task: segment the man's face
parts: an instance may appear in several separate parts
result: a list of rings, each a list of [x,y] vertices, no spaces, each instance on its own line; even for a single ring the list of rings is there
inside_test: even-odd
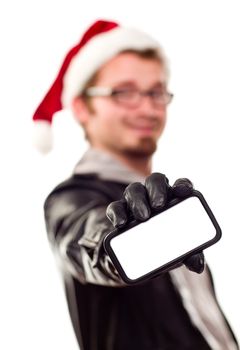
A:
[[[166,121],[166,105],[162,104],[157,106],[152,102],[149,96],[142,97],[137,106],[130,107],[117,101],[112,97],[108,96],[100,96],[91,98],[91,104],[92,108],[88,111],[83,124],[85,128],[90,142],[93,147],[111,152],[139,156],[151,156],[156,149],[157,141],[163,131]],[[150,59],[142,58],[133,53],[121,53],[103,66],[99,71],[98,77],[95,86],[104,87],[110,87],[116,89],[135,88],[142,91],[166,88],[166,79],[163,67],[160,62],[154,59]]]

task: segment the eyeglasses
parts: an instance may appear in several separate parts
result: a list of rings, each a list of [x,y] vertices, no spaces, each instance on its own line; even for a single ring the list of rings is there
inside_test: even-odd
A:
[[[143,97],[148,96],[155,107],[159,107],[164,106],[168,104],[172,101],[173,94],[167,91],[163,91],[162,89],[156,88],[151,89],[143,91],[141,91],[135,88],[116,88],[95,86],[86,89],[82,96],[91,97],[111,97],[115,102],[130,108],[134,108],[138,107]]]

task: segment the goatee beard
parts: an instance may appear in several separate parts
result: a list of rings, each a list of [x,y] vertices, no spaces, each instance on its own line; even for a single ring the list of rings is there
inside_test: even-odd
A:
[[[141,139],[137,146],[133,147],[126,148],[124,151],[125,154],[131,157],[136,158],[143,158],[152,156],[155,151],[156,151],[157,147],[157,146],[156,142],[151,139],[147,138],[143,138],[145,139]]]

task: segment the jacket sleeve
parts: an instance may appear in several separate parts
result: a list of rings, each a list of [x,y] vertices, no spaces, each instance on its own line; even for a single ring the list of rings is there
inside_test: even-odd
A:
[[[115,269],[109,257],[105,252],[102,242],[106,234],[114,228],[106,216],[106,208],[109,203],[109,199],[94,191],[74,188],[60,191],[52,192],[46,200],[44,207],[46,225],[49,239],[61,269],[66,273],[70,273],[82,283],[89,283],[112,286],[123,286],[124,282],[120,278]]]

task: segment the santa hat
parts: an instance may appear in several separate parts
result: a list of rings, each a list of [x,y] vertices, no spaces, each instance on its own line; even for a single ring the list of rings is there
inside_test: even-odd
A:
[[[109,60],[122,51],[130,49],[138,50],[151,49],[155,49],[163,60],[163,54],[158,42],[147,34],[138,30],[131,28],[125,28],[114,22],[102,20],[98,20],[86,31],[79,43],[70,50],[67,54],[56,78],[51,87],[36,110],[33,116],[34,126],[35,130],[34,135],[34,142],[37,149],[45,153],[51,149],[52,145],[52,139],[51,126],[54,113],[60,111],[61,109],[70,107],[72,100],[81,93],[87,82],[100,67]]]

